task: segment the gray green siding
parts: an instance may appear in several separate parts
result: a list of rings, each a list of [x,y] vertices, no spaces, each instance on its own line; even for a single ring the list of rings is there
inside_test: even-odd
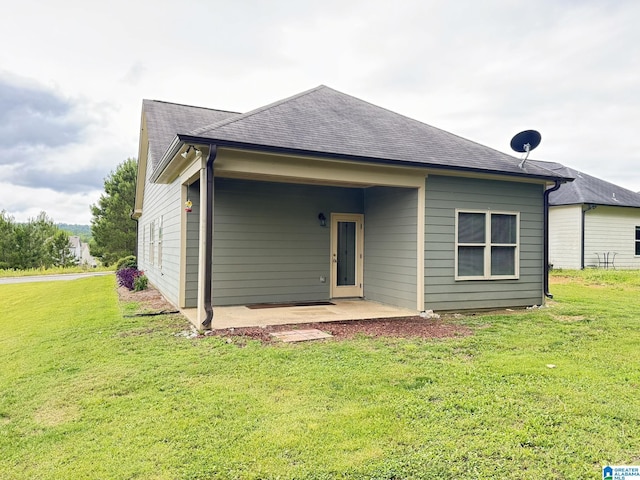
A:
[[[365,235],[364,294],[366,299],[416,310],[417,242],[417,190],[413,189],[374,187],[365,190]]]
[[[173,305],[179,305],[179,290],[181,231],[181,185],[177,180],[170,184],[155,184],[148,182],[145,185],[142,216],[138,219],[138,268],[144,271],[152,285],[158,289]],[[161,217],[163,225],[162,263],[158,265],[158,247],[154,245],[154,260],[152,263],[149,255],[149,227],[152,221],[155,226],[156,241],[158,238],[158,227]],[[143,238],[148,243],[143,245]],[[146,231],[146,237],[142,232]]]
[[[543,185],[439,176],[428,176],[426,184],[425,254],[425,309],[444,310],[473,309],[533,305],[542,302],[543,248]],[[455,231],[455,208],[466,209],[482,209],[520,212],[520,275],[518,280],[494,280],[454,281]]]
[[[363,191],[358,189],[215,178],[215,200],[213,260],[213,305],[227,305],[269,302],[324,300],[329,298],[330,266],[330,228],[319,226],[318,215],[322,211],[329,220],[331,212],[350,213],[363,213]],[[324,284],[320,280],[321,275],[327,280]]]

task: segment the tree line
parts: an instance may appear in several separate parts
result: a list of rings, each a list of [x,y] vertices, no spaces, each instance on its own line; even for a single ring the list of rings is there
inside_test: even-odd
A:
[[[22,270],[38,268],[49,268],[55,266],[68,266],[75,265],[77,261],[70,248],[68,233],[58,228],[45,212],[41,212],[36,218],[29,219],[26,223],[17,223],[4,209],[0,214],[0,269],[11,269]]]
[[[134,208],[137,167],[137,159],[129,158],[108,175],[104,181],[105,191],[96,204],[90,206],[92,217],[90,230],[92,238],[89,244],[91,255],[99,259],[105,267],[114,264],[120,259],[135,254],[137,237],[136,222],[131,217]],[[70,266],[78,264],[69,244],[69,233],[54,224],[53,220],[44,212],[24,223],[19,223],[3,209],[0,213],[0,269],[13,269],[20,270]]]

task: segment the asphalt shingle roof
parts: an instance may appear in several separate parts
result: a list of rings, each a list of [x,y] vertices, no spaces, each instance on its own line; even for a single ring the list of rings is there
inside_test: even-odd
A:
[[[319,87],[243,114],[201,109],[212,118],[207,121],[203,112],[189,110],[197,108],[155,102],[148,118],[149,134],[153,123],[160,122],[155,136],[167,135],[153,147],[154,168],[159,164],[158,152],[168,147],[177,134],[221,144],[273,148],[303,153],[322,154],[348,158],[372,159],[380,161],[446,168],[454,168],[548,178],[559,175],[539,165],[527,163],[524,169],[519,168],[519,159],[418,121],[382,108],[324,86]],[[186,117],[180,121],[173,118],[174,114]]]
[[[537,164],[563,176],[574,177],[574,181],[563,185],[556,191],[552,192],[549,196],[550,205],[591,204],[630,207],[640,207],[640,194],[603,180],[597,178],[580,171],[570,168],[558,163],[533,160],[529,160],[528,162]]]
[[[232,117],[240,115],[239,113],[218,110],[145,99],[143,103],[143,111],[146,116],[146,122],[153,169],[157,166],[171,143],[177,134],[190,131],[204,125],[214,123]]]

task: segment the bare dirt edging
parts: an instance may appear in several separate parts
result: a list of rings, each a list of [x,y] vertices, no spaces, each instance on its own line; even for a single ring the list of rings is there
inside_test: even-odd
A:
[[[205,334],[198,334],[197,337],[216,336],[229,338],[234,337],[242,337],[258,340],[264,343],[278,342],[270,333],[282,331],[304,329],[318,329],[330,334],[336,339],[350,339],[358,336],[375,337],[420,338],[431,338],[436,339],[462,337],[471,335],[474,330],[459,323],[456,315],[448,315],[438,319],[430,318],[423,318],[419,316],[312,323],[304,323],[281,325],[270,325],[262,327],[250,327],[215,329]],[[149,314],[176,313],[176,307],[170,303],[153,287],[138,292],[130,291],[124,287],[117,287],[118,295],[121,302],[134,302],[138,304],[136,314]]]

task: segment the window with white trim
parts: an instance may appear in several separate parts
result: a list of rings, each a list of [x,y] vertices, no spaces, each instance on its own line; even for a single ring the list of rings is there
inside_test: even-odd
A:
[[[153,220],[149,225],[149,261],[151,265],[154,265],[154,255],[155,233],[155,226]]]
[[[158,229],[157,252],[157,261],[158,267],[162,268],[162,253],[163,231],[163,216],[161,215],[158,221]]]
[[[148,261],[148,255],[147,240],[146,228],[142,228],[142,257],[144,261]]]
[[[519,212],[501,212],[482,210],[456,210],[455,280],[474,280],[515,279],[519,278]]]
[[[640,256],[640,226],[636,226],[635,229],[635,254],[636,256]]]

